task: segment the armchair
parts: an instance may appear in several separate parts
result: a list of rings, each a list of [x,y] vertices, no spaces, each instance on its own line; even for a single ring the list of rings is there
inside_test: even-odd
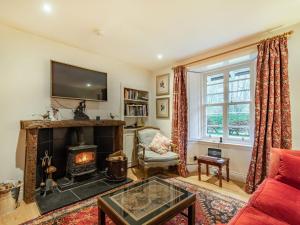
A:
[[[160,129],[155,127],[142,127],[144,128],[137,129],[136,132],[136,140],[138,156],[138,166],[143,168],[145,174],[148,175],[148,172],[147,174],[149,168],[160,167],[164,168],[165,167],[174,166],[178,165],[179,161],[179,157],[177,153],[175,152],[177,147],[176,145],[172,144],[171,145],[171,150],[164,154],[159,154],[153,151],[148,147],[151,143],[156,134],[160,132]]]

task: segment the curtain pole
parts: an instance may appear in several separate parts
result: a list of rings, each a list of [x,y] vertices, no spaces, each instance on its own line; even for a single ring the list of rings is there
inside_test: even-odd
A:
[[[213,55],[200,59],[186,63],[187,64],[179,65],[180,66],[185,66],[185,67],[193,64],[207,60],[213,58],[223,55],[227,54],[243,49],[253,46],[257,45],[262,41],[267,39],[265,39],[252,43],[236,48],[226,51]],[[287,37],[291,36],[294,32],[293,30],[290,31],[283,34],[282,35],[286,35]],[[268,39],[275,38],[273,37],[281,36],[281,35],[277,35],[270,38],[266,38]],[[176,67],[171,68],[173,69]]]

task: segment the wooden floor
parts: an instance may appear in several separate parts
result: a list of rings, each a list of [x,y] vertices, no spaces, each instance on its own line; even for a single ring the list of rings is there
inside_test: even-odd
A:
[[[218,187],[218,179],[212,176],[208,177],[203,174],[202,177],[202,181],[198,181],[198,174],[190,174],[190,176],[186,178],[176,176],[176,174],[168,173],[169,176],[175,176],[181,180],[186,182],[200,186],[209,189],[213,190],[220,193],[234,197],[241,200],[248,201],[249,195],[244,192],[244,184],[239,182],[233,181],[226,182],[225,180],[223,183],[223,188]],[[26,204],[22,201],[20,207],[14,211],[6,215],[0,216],[0,225],[14,225],[22,223],[35,218],[40,215],[39,211],[35,203]],[[128,170],[128,177],[134,180],[142,179],[144,177],[143,172],[136,168],[132,168]],[[154,173],[151,172],[158,172],[156,171],[150,171],[150,175]]]

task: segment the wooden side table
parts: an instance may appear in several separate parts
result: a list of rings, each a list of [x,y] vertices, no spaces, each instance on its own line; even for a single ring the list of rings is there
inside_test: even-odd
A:
[[[198,158],[198,175],[200,182],[201,180],[201,163],[206,164],[206,175],[209,176],[209,165],[218,167],[219,186],[222,187],[222,178],[223,180],[222,172],[222,168],[225,164],[226,168],[226,178],[228,183],[229,181],[229,158],[219,158],[207,156],[201,156],[199,157]]]

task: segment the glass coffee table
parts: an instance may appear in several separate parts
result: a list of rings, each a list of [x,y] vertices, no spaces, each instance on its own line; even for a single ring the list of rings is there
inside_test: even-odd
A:
[[[188,224],[190,225],[195,224],[195,202],[196,198],[195,194],[189,192],[183,189],[156,177],[153,177],[146,180],[133,184],[122,189],[117,190],[107,194],[101,195],[98,199],[99,225],[105,225],[105,218],[106,213],[114,223],[118,225],[128,224],[132,225],[153,224],[153,225],[162,224],[168,221],[180,213],[188,217]],[[183,211],[188,207],[188,215],[184,214]]]

